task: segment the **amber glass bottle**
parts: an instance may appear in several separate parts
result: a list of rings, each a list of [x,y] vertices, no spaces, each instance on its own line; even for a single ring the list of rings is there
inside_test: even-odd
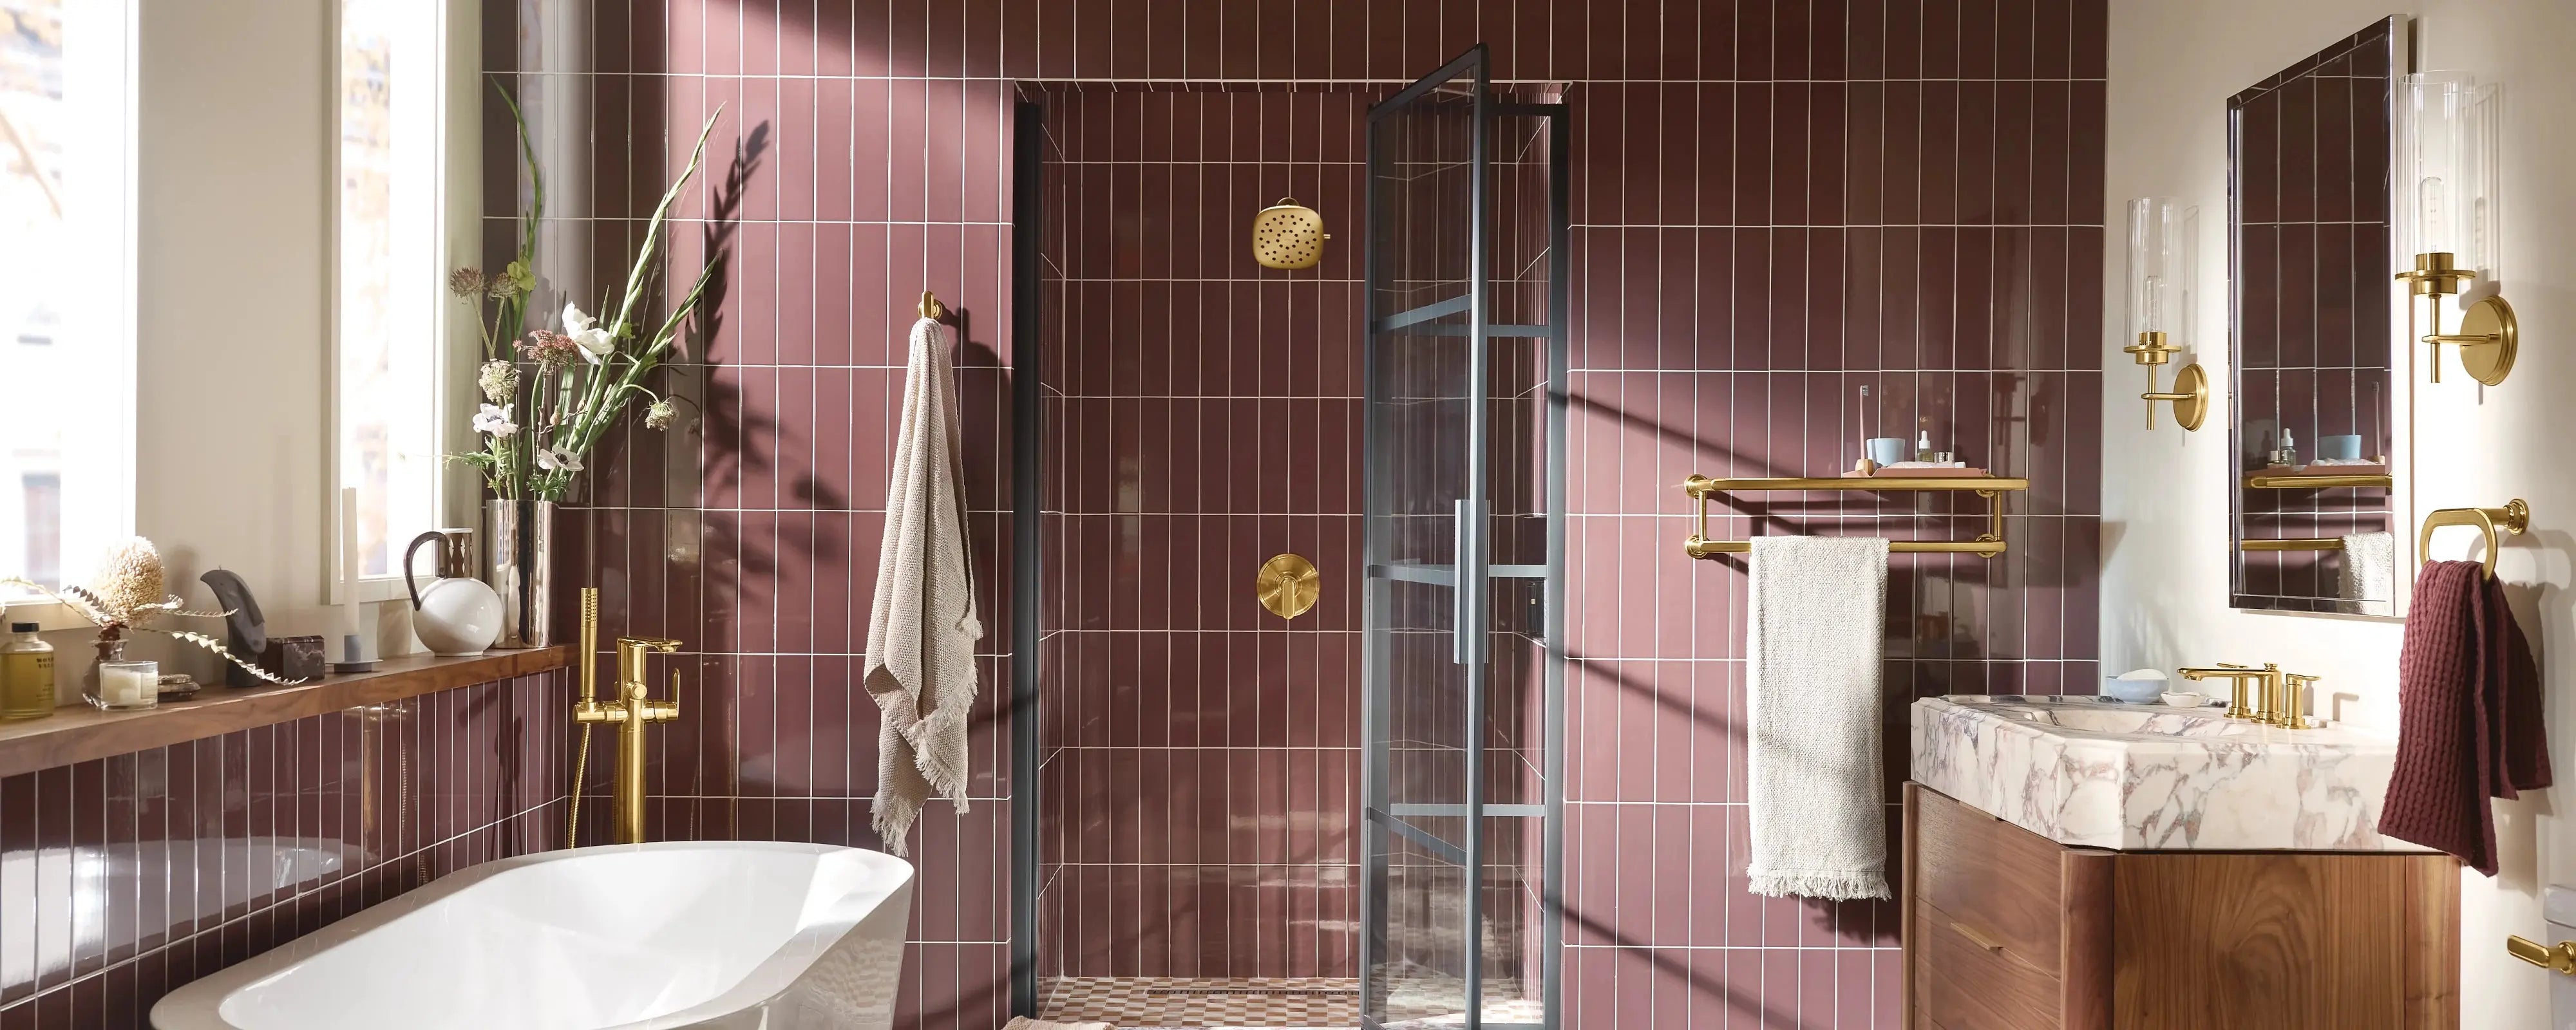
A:
[[[12,639],[0,647],[0,719],[21,720],[46,717],[54,713],[55,687],[55,649],[37,637],[39,623],[18,622],[11,625]]]

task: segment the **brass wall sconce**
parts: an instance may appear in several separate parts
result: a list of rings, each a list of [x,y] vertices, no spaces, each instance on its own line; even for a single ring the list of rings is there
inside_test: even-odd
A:
[[[2474,379],[2487,386],[2499,385],[2511,374],[2518,352],[2518,322],[2511,306],[2501,296],[2491,295],[2472,303],[2462,312],[2458,333],[2440,333],[2442,297],[2458,294],[2476,273],[2455,267],[2455,256],[2447,251],[2416,254],[2412,270],[2395,274],[2397,280],[2409,283],[2409,294],[2431,299],[2431,328],[2435,330],[2418,338],[2429,347],[2431,383],[2442,382],[2442,346],[2457,346],[2461,367]]]
[[[2177,371],[2172,392],[2159,390],[2157,368],[2170,362],[2173,355],[2182,349],[2167,343],[2167,334],[2160,331],[2140,332],[2138,343],[2123,348],[2137,363],[2146,367],[2149,373],[2149,389],[2140,395],[2147,403],[2146,429],[2156,429],[2155,402],[2171,402],[2176,423],[2187,431],[2196,431],[2204,423],[2208,408],[2208,382],[2206,373],[2198,363],[2187,364]]]
[[[2500,111],[2494,86],[2480,87],[2472,77],[2452,71],[2406,75],[2399,89],[2395,230],[2400,254],[2413,254],[2412,267],[2394,275],[2408,285],[2409,296],[2431,299],[2429,331],[2415,338],[2429,348],[2431,383],[2441,383],[2444,345],[2456,347],[2462,369],[2483,385],[2496,386],[2510,376],[2518,351],[2518,325],[2512,307],[2499,296],[2489,295],[2463,308],[2456,332],[2443,332],[2442,297],[2461,295],[2472,280],[2497,278]]]
[[[2149,371],[2149,389],[2140,395],[2147,403],[2146,429],[2156,429],[2156,402],[2171,402],[2176,423],[2189,432],[2203,425],[2209,406],[2208,376],[2196,362],[2178,369],[2171,392],[2159,388],[2159,367],[2172,363],[2174,356],[2187,349],[2195,321],[2197,210],[2170,198],[2140,198],[2129,201],[2127,235],[2127,324],[2136,342],[2121,349]]]

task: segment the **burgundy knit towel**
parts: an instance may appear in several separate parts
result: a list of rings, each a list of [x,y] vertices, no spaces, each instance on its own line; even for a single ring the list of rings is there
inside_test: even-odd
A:
[[[2491,733],[2491,752],[2501,761],[2494,774],[2497,797],[2517,798],[2520,790],[2547,788],[2552,782],[2540,678],[2528,640],[2512,614],[2502,582],[2482,577],[2482,637],[2488,649],[2487,668],[2502,674],[2486,678],[2489,689],[2500,692],[2489,697],[2488,710],[2498,715]]]
[[[2536,666],[2526,640],[2512,616],[2500,584],[2488,580],[2478,562],[2430,562],[2420,572],[2409,610],[2400,660],[2400,740],[2378,830],[2386,835],[2448,852],[2491,877],[2496,871],[2494,828],[2489,799],[2549,785],[2549,772]]]

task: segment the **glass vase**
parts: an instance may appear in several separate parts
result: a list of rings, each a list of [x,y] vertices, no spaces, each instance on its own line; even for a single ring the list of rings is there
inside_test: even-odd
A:
[[[555,506],[553,502],[528,498],[487,500],[486,582],[502,600],[502,623],[499,637],[492,646],[501,649],[543,648],[551,643],[550,593],[551,529]]]

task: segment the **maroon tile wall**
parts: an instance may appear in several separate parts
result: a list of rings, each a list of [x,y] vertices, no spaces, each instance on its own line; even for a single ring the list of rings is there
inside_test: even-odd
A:
[[[1047,646],[1041,854],[1047,865],[1041,969],[1071,976],[1351,976],[1356,963],[1357,629],[1358,470],[1352,455],[1359,433],[1358,339],[1360,128],[1372,91],[1144,90],[1089,86],[1038,92],[1047,109],[1044,387],[1058,412],[1049,434]],[[1243,233],[1251,213],[1286,195],[1318,207],[1337,239],[1316,269],[1291,272],[1260,268]],[[1327,572],[1316,609],[1290,622],[1262,610],[1252,593],[1256,569],[1281,552],[1304,554]]]
[[[986,697],[1007,685],[1008,215],[1010,107],[1022,82],[1159,88],[1216,82],[1381,93],[1484,40],[1505,80],[1561,83],[1574,112],[1574,336],[1567,1025],[1594,1028],[1895,1025],[1895,908],[1763,900],[1742,891],[1741,565],[1682,559],[1683,475],[1825,474],[1851,463],[1862,431],[1928,432],[1970,460],[2034,480],[2012,503],[2007,558],[1903,557],[1893,570],[1887,623],[1890,727],[1909,697],[1950,691],[2090,689],[2095,670],[2105,16],[2103,0],[1798,0],[1697,4],[1552,0],[966,0],[632,0],[592,4],[595,264],[615,269],[703,111],[729,104],[716,146],[739,171],[684,201],[674,276],[692,273],[714,236],[731,248],[719,318],[671,380],[701,417],[673,437],[641,432],[612,444],[566,533],[608,594],[612,626],[687,638],[685,719],[656,745],[656,818],[664,835],[773,836],[866,843],[876,721],[855,689],[908,307],[926,287],[963,312],[967,459],[990,637]],[[1064,684],[1108,693],[1050,718],[1100,721],[1099,786],[1057,794],[1115,798],[1140,829],[1131,860],[1108,833],[1110,894],[1135,870],[1135,908],[1057,960],[1228,971],[1268,933],[1302,949],[1290,912],[1235,935],[1234,838],[1205,835],[1209,773],[1294,787],[1290,755],[1331,756],[1337,718],[1253,687],[1347,664],[1329,652],[1351,604],[1329,592],[1312,628],[1267,629],[1241,603],[1254,554],[1308,519],[1328,587],[1350,578],[1321,498],[1251,480],[1252,508],[1205,476],[1157,480],[1114,463],[1147,443],[1194,450],[1203,471],[1270,465],[1308,476],[1348,464],[1349,438],[1282,438],[1250,413],[1344,399],[1323,372],[1354,355],[1356,300],[1327,310],[1318,275],[1311,316],[1270,319],[1203,282],[1156,287],[1221,325],[1080,342],[1108,361],[1073,365],[1050,398],[1064,463],[1101,462],[1061,483],[1060,528],[1093,534],[1085,559],[1132,555],[1139,585],[1100,629],[1051,637],[1049,669],[1111,670]],[[1008,728],[992,706],[977,723],[972,812],[935,807],[915,844],[922,870],[903,1026],[986,1030],[1001,1022],[1007,968]],[[1761,498],[1721,510],[1720,532],[1859,531],[1945,537],[1976,532],[1945,500],[1830,496]],[[1201,380],[1280,334],[1313,345],[1312,394],[1261,377],[1239,396],[1147,385],[1195,361]],[[1338,869],[1331,816],[1350,802],[1317,766],[1312,808],[1250,808],[1315,821],[1308,854],[1281,828],[1254,835],[1252,869]],[[1146,261],[1198,253],[1119,239],[1142,222],[1066,240],[1134,256],[1090,302],[1144,312]],[[1206,254],[1225,254],[1254,208],[1303,185],[1197,196]],[[1199,883],[1195,930],[1147,937],[1147,868]],[[487,67],[514,67],[512,3],[489,0]],[[1158,569],[1118,537],[1204,542]],[[1189,851],[1145,854],[1144,819],[1156,811]],[[1320,122],[1277,158],[1315,165],[1331,138]],[[1228,146],[1280,139],[1266,122],[1234,118]],[[1153,162],[1114,150],[1142,203]],[[1082,438],[1084,403],[1108,409],[1109,439]],[[512,195],[502,136],[486,195]],[[1195,757],[1200,777],[1120,763]],[[1314,968],[1339,970],[1318,908]],[[1293,749],[1237,748],[1284,730]],[[1889,778],[1902,778],[1903,733],[1894,732]],[[1195,342],[1147,363],[1152,341]],[[1189,687],[1196,707],[1155,721]],[[1131,384],[1074,388],[1075,373]]]
[[[554,672],[475,686],[0,779],[0,1028],[19,1030],[129,1030],[146,1026],[149,1008],[169,991],[456,869],[560,845],[568,769],[568,678]]]

